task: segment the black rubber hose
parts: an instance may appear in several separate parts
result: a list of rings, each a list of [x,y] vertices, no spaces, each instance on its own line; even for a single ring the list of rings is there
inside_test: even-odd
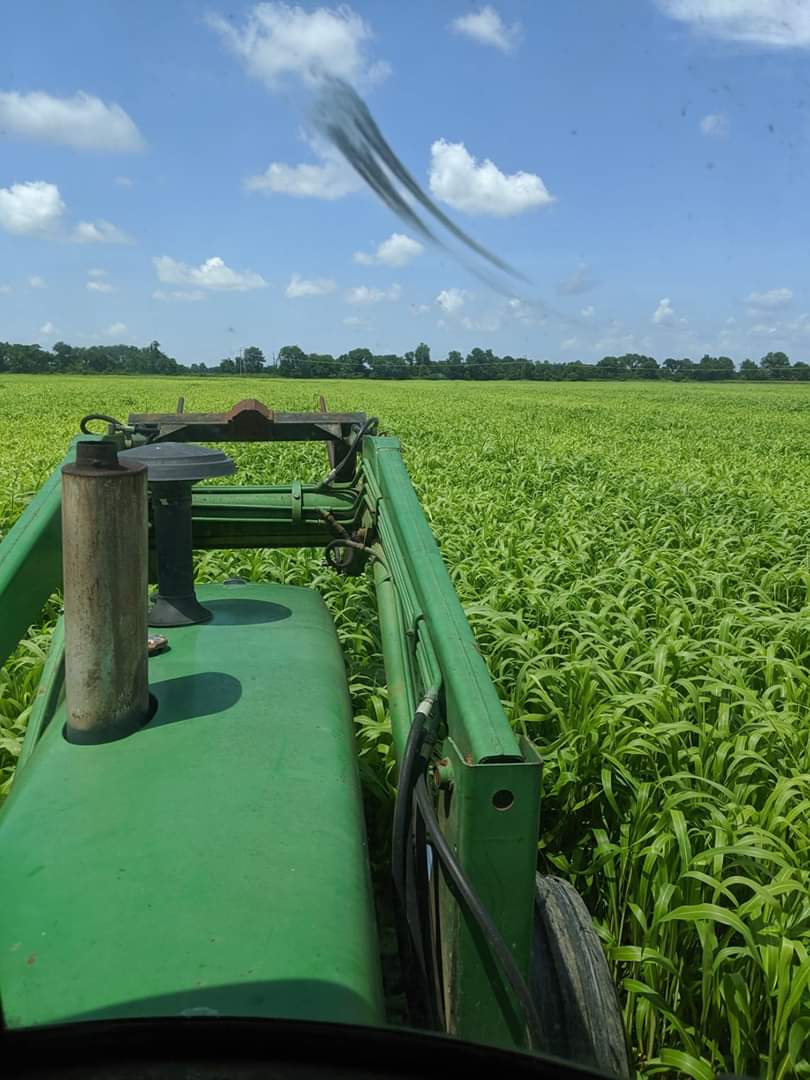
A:
[[[436,723],[427,724],[439,689],[434,688],[423,699],[414,714],[400,768],[394,812],[392,843],[392,875],[402,937],[401,941],[403,970],[412,988],[408,993],[410,1008],[420,1024],[440,1030],[444,1028],[441,1006],[433,991],[432,964],[429,959],[429,945],[419,890],[426,887],[424,865],[427,857],[424,842],[424,824],[414,820],[413,790],[416,779],[426,769],[427,761],[423,756],[426,743],[434,744]],[[421,849],[418,840],[418,834],[423,834]]]
[[[417,710],[410,729],[400,770],[394,809],[392,840],[392,875],[396,892],[404,908],[406,897],[407,843],[409,831],[409,819],[411,814],[413,789],[416,779],[415,766],[422,749],[424,739],[425,715]]]
[[[84,434],[95,434],[89,429],[88,424],[94,421],[102,421],[112,426],[117,430],[124,430],[125,426],[114,417],[107,414],[99,413],[91,413],[84,416],[80,422],[80,431]]]
[[[426,726],[438,695],[438,686],[429,690],[415,711],[399,772],[399,780],[395,802],[392,839],[392,872],[395,888],[404,905],[405,899],[405,881],[407,862],[407,845],[414,786],[419,775],[418,764],[426,738]],[[435,723],[429,735],[432,744],[435,739]],[[428,764],[425,758],[421,770],[423,774]]]
[[[349,449],[341,460],[333,468],[328,475],[318,486],[318,490],[328,487],[356,452],[362,439],[372,427],[377,425],[379,421],[377,417],[368,417],[363,424]]]
[[[381,564],[385,571],[390,573],[385,561],[373,548],[358,541],[337,537],[326,545],[324,552],[326,562],[329,567],[339,572],[344,570],[351,565],[352,559],[348,552],[355,550],[362,552],[368,557]],[[345,550],[342,558],[333,556],[335,552],[341,549]]]
[[[440,828],[434,805],[426,786],[424,776],[419,776],[414,787],[414,794],[419,811],[424,821],[429,839],[435,854],[458,895],[479,927],[521,1007],[534,1049],[542,1049],[544,1038],[542,1024],[528,985],[500,931],[470,882]]]

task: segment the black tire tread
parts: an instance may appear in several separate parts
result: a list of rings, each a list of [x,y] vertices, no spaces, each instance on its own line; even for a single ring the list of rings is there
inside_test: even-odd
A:
[[[624,1027],[616,991],[601,944],[583,900],[569,882],[557,877],[538,874],[536,880],[533,951],[530,978],[532,992],[545,1029],[545,1044],[541,1049],[556,1056],[589,1066],[623,1080],[631,1075]]]

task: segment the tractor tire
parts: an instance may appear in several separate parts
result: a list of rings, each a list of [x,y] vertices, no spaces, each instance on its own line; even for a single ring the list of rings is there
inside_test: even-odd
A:
[[[539,1050],[624,1080],[631,1075],[625,1030],[616,991],[601,944],[583,900],[570,883],[560,878],[537,874],[536,881],[533,946],[530,979],[531,990],[544,1028],[544,1043]]]

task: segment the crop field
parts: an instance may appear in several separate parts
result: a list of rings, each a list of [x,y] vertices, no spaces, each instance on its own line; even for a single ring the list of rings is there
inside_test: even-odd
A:
[[[640,1072],[710,1079],[720,1070],[778,1079],[810,1073],[810,388],[772,385],[330,383],[326,388],[332,409],[365,409],[402,440],[409,468],[510,720],[532,738],[545,759],[540,865],[573,881],[591,908],[617,979]],[[318,386],[304,381],[0,376],[0,535],[7,530],[60,457],[82,414],[171,409],[182,394],[189,409],[222,408],[251,395],[280,408],[315,408]],[[384,824],[394,781],[383,677],[370,582],[332,576],[318,551],[204,553],[197,559],[200,579],[216,580],[231,574],[314,585],[324,592],[346,649],[366,790]],[[7,791],[58,601],[0,673],[0,785]],[[293,446],[232,448],[244,482],[320,478],[326,469],[323,450]]]

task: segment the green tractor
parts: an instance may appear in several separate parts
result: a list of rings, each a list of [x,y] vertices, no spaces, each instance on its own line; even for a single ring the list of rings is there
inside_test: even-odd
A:
[[[175,413],[85,417],[67,456],[0,544],[0,662],[12,652],[53,592],[63,587],[64,603],[34,702],[11,794],[0,812],[0,1049],[7,1076],[418,1076],[480,1066],[533,1076],[629,1076],[622,1017],[604,957],[582,901],[565,881],[536,874],[542,761],[509,725],[404,465],[398,440],[377,434],[377,419],[354,412],[275,413],[253,399],[222,413],[185,413],[181,400]],[[313,589],[235,579],[194,587],[193,549],[321,547],[336,574],[373,574],[398,780],[391,841],[391,889],[372,888],[350,700],[341,646],[322,598]],[[325,442],[330,468],[322,483],[232,487],[201,482],[235,471],[218,442],[302,441]],[[396,927],[395,966],[407,1005],[395,1011],[383,986],[380,923]],[[91,433],[93,420],[106,423],[105,435]]]

